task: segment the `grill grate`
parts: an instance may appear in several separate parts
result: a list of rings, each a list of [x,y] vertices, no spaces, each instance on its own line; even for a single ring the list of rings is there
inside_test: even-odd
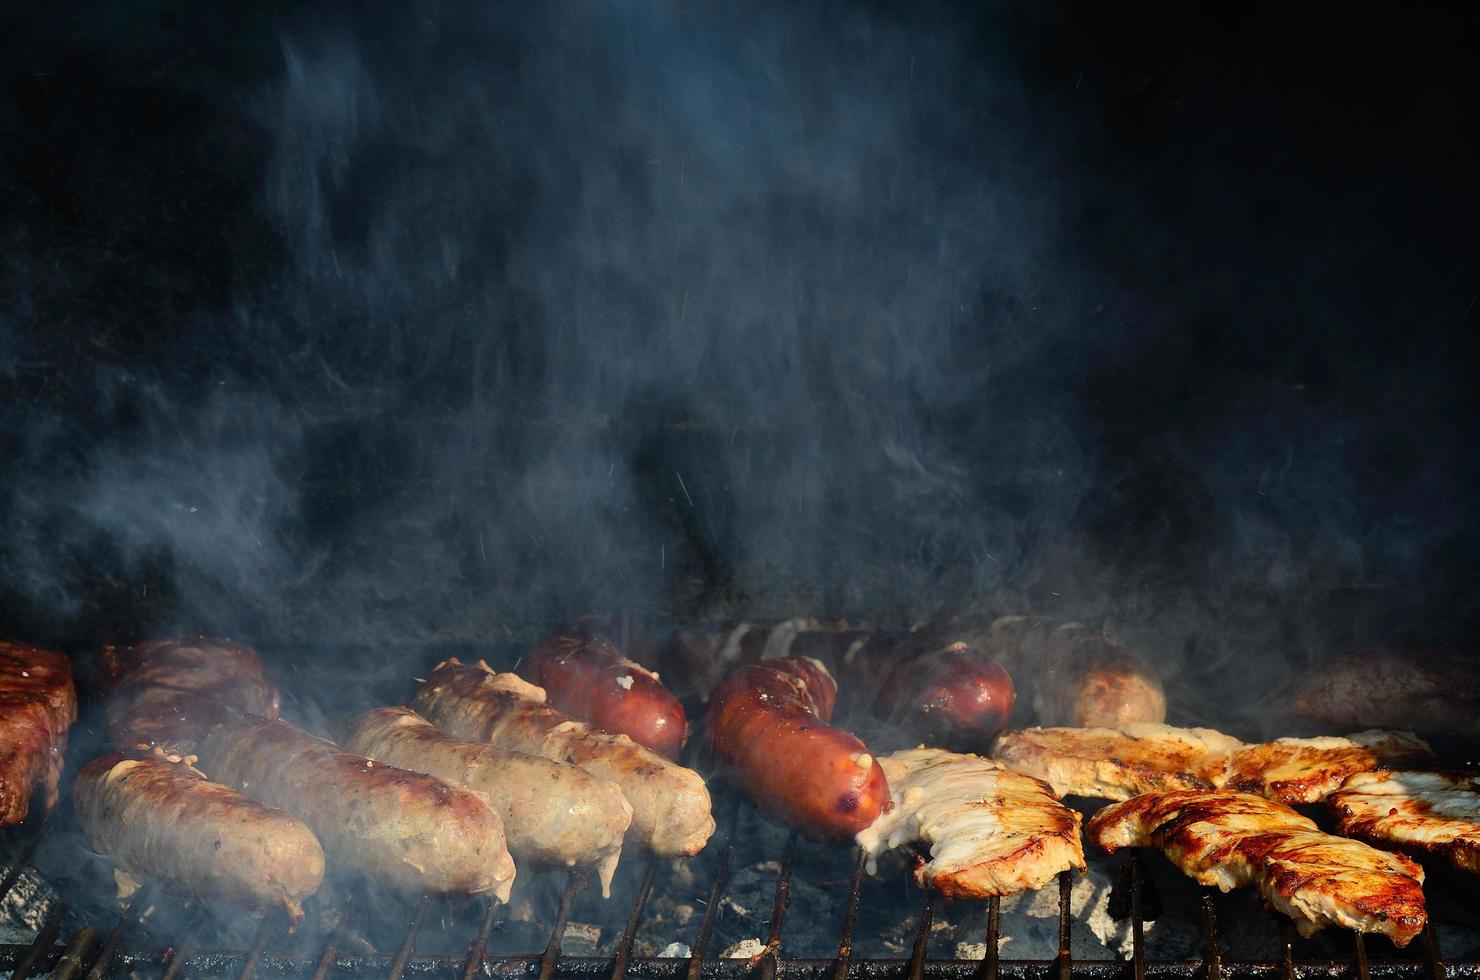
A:
[[[420,976],[493,976],[515,980],[962,980],[1329,980],[1480,980],[1480,962],[1443,962],[1432,921],[1422,934],[1422,960],[1370,960],[1363,935],[1354,932],[1350,960],[1297,960],[1295,931],[1287,918],[1270,912],[1280,936],[1278,962],[1226,960],[1220,947],[1217,912],[1211,891],[1201,896],[1202,954],[1200,959],[1148,960],[1142,926],[1148,905],[1147,873],[1140,853],[1127,864],[1132,950],[1127,960],[1075,960],[1072,955],[1071,872],[1058,875],[1058,954],[1051,960],[1001,960],[1000,900],[988,899],[984,957],[976,962],[928,956],[937,893],[925,890],[910,958],[855,960],[852,955],[865,867],[861,853],[856,860],[834,959],[783,958],[782,933],[791,904],[792,876],[800,842],[794,831],[787,838],[775,888],[768,940],[761,951],[748,959],[723,959],[707,956],[718,911],[729,883],[733,854],[745,807],[736,799],[728,806],[706,908],[688,958],[634,957],[635,940],[660,870],[660,862],[649,858],[613,957],[562,956],[562,942],[574,903],[590,882],[582,870],[568,876],[544,951],[535,955],[489,956],[486,949],[501,907],[488,901],[477,933],[463,956],[416,953],[417,938],[433,900],[421,898],[395,955],[342,955],[348,918],[341,913],[318,954],[270,949],[283,930],[279,918],[265,917],[247,951],[195,950],[206,916],[198,910],[173,945],[163,950],[130,950],[126,938],[159,893],[152,885],[139,888],[102,943],[97,927],[85,924],[62,946],[58,942],[69,903],[67,886],[29,945],[0,946],[0,965],[22,980],[48,968],[52,978],[99,980],[113,972],[158,969],[163,980],[202,974],[250,980],[257,976],[378,977],[394,980]],[[4,900],[33,858],[50,822],[31,837],[0,882],[0,900]]]

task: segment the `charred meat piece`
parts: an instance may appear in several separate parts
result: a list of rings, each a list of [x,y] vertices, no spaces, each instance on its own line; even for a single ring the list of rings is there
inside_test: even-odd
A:
[[[1358,650],[1341,659],[1313,667],[1288,701],[1291,714],[1304,721],[1340,730],[1368,726],[1405,729],[1412,727],[1424,733],[1480,744],[1480,660],[1472,653],[1437,650]]]
[[[55,803],[69,729],[77,716],[77,702],[69,662],[63,655],[23,644],[0,641],[0,826],[19,823],[28,815],[34,792],[48,809]]]
[[[279,716],[278,689],[267,676],[255,650],[229,639],[200,636],[152,641],[131,646],[104,648],[102,664],[110,686],[107,714],[109,736],[115,746],[126,748],[159,746],[175,753],[191,753],[201,737],[216,725],[245,713],[273,720]]]
[[[318,839],[301,820],[285,811],[253,800],[224,785],[209,781],[196,769],[148,752],[114,752],[94,760],[80,771],[71,791],[80,826],[92,847],[137,876],[161,880],[168,888],[199,898],[229,902],[256,914],[282,908],[294,922],[303,917],[301,902],[318,890],[326,866]]]
[[[1182,871],[1203,885],[1215,885],[1224,891],[1246,886],[1256,886],[1269,903],[1292,918],[1301,935],[1308,937],[1327,924],[1386,936],[1401,948],[1422,930],[1426,919],[1422,869],[1410,859],[1320,831],[1314,823],[1283,804],[1239,791],[1150,793],[1106,807],[1092,817],[1086,829],[1091,839],[1109,853],[1124,847],[1148,846],[1160,848]]]
[[[62,654],[15,642],[0,641],[0,826],[22,822],[31,810],[31,796],[36,795],[48,811],[56,801],[56,787],[62,776],[62,754],[67,748],[67,734],[77,717],[77,691],[73,686],[73,669]]]
[[[499,816],[482,796],[433,776],[375,762],[285,722],[243,718],[218,724],[199,746],[199,766],[210,778],[300,817],[315,832],[335,866],[363,874],[381,885],[414,894],[469,895],[488,893],[506,900],[515,874]]]
[[[498,673],[483,662],[468,666],[453,658],[438,665],[419,688],[412,706],[428,720],[455,736],[578,766],[594,776],[617,784],[632,807],[631,836],[642,846],[661,856],[683,856],[698,853],[715,830],[710,797],[701,775],[668,760],[622,735],[609,734],[572,719],[545,703],[545,692],[512,673]]]
[[[569,764],[451,736],[406,707],[376,709],[359,716],[351,725],[344,746],[379,763],[436,776],[486,795],[502,819],[510,851],[521,869],[533,870],[595,865],[606,896],[621,853],[623,838],[632,820],[632,808],[616,785]]]
[[[1480,876],[1480,776],[1469,774],[1407,771],[1380,771],[1354,774],[1327,801],[1335,817],[1338,832],[1378,846],[1392,846],[1416,856],[1442,859],[1458,870]]]
[[[861,740],[847,731],[829,726],[836,697],[836,684],[821,662],[808,658],[785,658],[744,666],[732,672],[712,693],[707,718],[708,745],[725,771],[759,806],[812,837],[848,840],[874,822],[889,798],[889,788],[882,769]]]
[[[1175,727],[1144,722],[1112,728],[1033,728],[1003,733],[994,746],[993,755],[1014,769],[1048,782],[1058,794],[1124,800],[1145,792],[1184,790],[1212,790],[1223,785],[1234,752],[1245,746],[1236,739],[1210,729]]]
[[[1039,888],[1067,868],[1085,869],[1080,833],[1080,814],[1060,803],[1047,783],[1015,772],[992,759],[929,748],[916,748],[878,758],[891,788],[893,806],[856,837],[871,861],[886,850],[913,842],[928,844],[931,859],[915,868],[916,882],[953,898],[981,898]]]
[[[1222,784],[1228,788],[1254,793],[1289,804],[1316,803],[1337,789],[1351,775],[1380,768],[1403,767],[1434,761],[1434,754],[1428,745],[1409,732],[1369,730],[1344,737],[1286,738],[1263,744],[1243,746],[1233,753],[1228,779]]]
[[[657,674],[626,657],[605,638],[560,633],[541,644],[521,661],[515,672],[533,684],[544,689],[549,702],[560,711],[604,731],[627,735],[639,744],[671,759],[676,758],[688,736],[687,716],[681,703],[662,683]]]

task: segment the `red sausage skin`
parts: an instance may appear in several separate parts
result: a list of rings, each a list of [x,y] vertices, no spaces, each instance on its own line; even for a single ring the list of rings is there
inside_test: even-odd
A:
[[[545,689],[549,703],[562,712],[608,732],[625,734],[637,743],[671,759],[676,758],[688,736],[687,716],[678,699],[663,685],[656,674],[626,658],[604,637],[588,635],[559,634],[541,644],[520,662],[516,670],[521,677]]]
[[[823,664],[810,658],[783,658],[742,666],[728,675],[712,693],[709,706],[708,739],[710,748],[729,775],[756,803],[811,837],[846,841],[873,822],[890,797],[885,774],[862,741],[850,733],[828,725],[836,699],[837,686]]]

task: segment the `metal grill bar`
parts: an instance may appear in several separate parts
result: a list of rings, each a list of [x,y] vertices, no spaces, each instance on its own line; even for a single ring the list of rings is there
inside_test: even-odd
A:
[[[731,859],[734,835],[740,824],[741,807],[738,798],[731,809],[728,831],[717,859],[716,869],[708,902],[698,935],[692,947],[686,971],[687,980],[701,980],[703,957],[707,947],[719,906],[725,891]]]
[[[1446,969],[1440,954],[1435,930],[1431,920],[1426,922],[1423,934],[1426,956],[1430,972],[1430,980],[1446,980]]]
[[[66,903],[59,903],[49,914],[31,945],[13,971],[12,980],[26,980],[44,961],[52,952],[61,927],[61,920],[66,910]]]
[[[583,871],[578,870],[571,873],[562,894],[555,924],[540,963],[539,980],[551,980],[554,976],[557,963],[560,957],[561,945],[576,893],[585,887],[586,879]]]
[[[1143,881],[1144,865],[1139,852],[1134,855],[1131,864],[1131,918],[1132,940],[1132,964],[1133,980],[1145,980],[1145,952],[1143,914]]]
[[[100,936],[99,931],[90,926],[84,926],[76,932],[49,975],[49,980],[74,980],[82,971],[99,946]]]
[[[630,963],[637,930],[640,925],[643,913],[654,884],[657,867],[657,859],[649,859],[638,894],[618,944],[615,960],[610,980],[625,980]],[[472,980],[469,976],[464,980]]]
[[[199,910],[188,925],[182,938],[170,954],[161,980],[175,980],[179,976],[192,949],[197,935],[203,927],[205,920],[205,913]]]
[[[493,928],[500,906],[497,901],[490,901],[482,921],[479,933],[471,945],[461,975],[464,980],[471,980],[478,975],[486,955],[487,942]]]
[[[832,980],[847,980],[849,965],[851,957],[853,936],[859,909],[862,881],[867,863],[867,854],[860,848],[857,853],[856,866],[851,879],[849,900],[846,909]]]
[[[245,963],[237,976],[237,980],[251,980],[256,971],[257,965],[269,941],[275,933],[276,923],[275,917],[271,915],[265,915],[260,925],[253,945],[249,951]]]
[[[1370,971],[1364,936],[1361,932],[1354,932],[1354,947],[1357,976],[1358,980],[1370,980]]]
[[[406,935],[400,948],[392,963],[386,980],[400,980],[402,975],[414,949],[416,937],[430,902],[430,895],[422,895],[415,911]]]
[[[1071,904],[1072,882],[1068,870],[1058,874],[1059,900],[1059,951],[1056,959],[1058,980],[1071,980],[1073,968],[1071,946]]]
[[[993,895],[988,898],[988,921],[984,955],[973,980],[997,980],[1000,937],[1000,896]]]
[[[153,899],[155,888],[151,883],[138,889],[134,894],[129,904],[110,934],[102,952],[87,974],[87,980],[102,980],[117,953],[121,948],[125,935]]]
[[[770,931],[766,946],[761,954],[759,980],[775,980],[780,960],[781,936],[784,921],[789,910],[791,897],[791,877],[796,855],[798,838],[797,832],[793,830],[788,837],[780,873],[777,882]]]
[[[49,825],[49,821],[38,833],[28,840],[15,860],[0,881],[0,901],[3,901],[14,887],[24,869],[30,862],[35,853],[41,839]]]
[[[1204,972],[1207,980],[1221,980],[1222,964],[1218,948],[1216,915],[1211,894],[1204,893],[1202,897],[1202,922],[1205,946],[1204,961]]]
[[[909,980],[922,980],[924,963],[927,957],[929,940],[933,924],[935,892],[933,888],[927,887],[920,918],[920,923],[909,963],[908,972]]]
[[[346,926],[347,915],[341,914],[338,922],[332,931],[313,972],[311,980],[324,980],[333,966],[337,958],[338,949]]]

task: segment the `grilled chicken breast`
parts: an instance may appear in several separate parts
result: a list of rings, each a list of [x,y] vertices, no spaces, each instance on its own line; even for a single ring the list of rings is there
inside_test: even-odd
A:
[[[1148,791],[1213,790],[1221,785],[1234,752],[1244,746],[1238,740],[1209,729],[1176,727],[1142,722],[1113,728],[1033,728],[1003,733],[996,742],[992,754],[1015,770],[1046,781],[1057,794],[1124,800]]]
[[[1301,935],[1308,937],[1328,924],[1386,936],[1401,948],[1423,929],[1426,918],[1421,867],[1406,857],[1378,850],[1363,843],[1322,833],[1314,823],[1283,804],[1240,791],[1149,793],[1102,809],[1091,818],[1086,831],[1094,842],[1110,853],[1123,847],[1155,846],[1192,879],[1225,891],[1244,886],[1256,886],[1270,904],[1292,918]]]
[[[1435,758],[1429,746],[1410,732],[1370,730],[1343,737],[1285,738],[1262,744],[1242,747],[1234,753],[1228,777],[1222,785],[1291,804],[1320,802],[1353,774],[1388,767],[1404,767],[1431,761]]]
[[[55,803],[69,729],[77,716],[76,694],[68,661],[63,655],[22,644],[0,642],[0,826],[22,822],[29,812],[33,791],[47,809]]]
[[[1079,813],[1059,803],[1049,785],[979,756],[923,747],[899,752],[878,759],[891,787],[893,806],[856,837],[869,858],[871,874],[873,861],[886,850],[916,841],[929,845],[931,859],[916,868],[914,877],[922,887],[933,887],[950,898],[980,898],[1038,888],[1069,867],[1084,869]]]
[[[1392,845],[1417,856],[1438,858],[1469,874],[1480,874],[1480,777],[1474,774],[1398,771],[1360,773],[1352,776],[1327,801],[1335,816],[1337,829],[1343,834],[1378,845]]]

